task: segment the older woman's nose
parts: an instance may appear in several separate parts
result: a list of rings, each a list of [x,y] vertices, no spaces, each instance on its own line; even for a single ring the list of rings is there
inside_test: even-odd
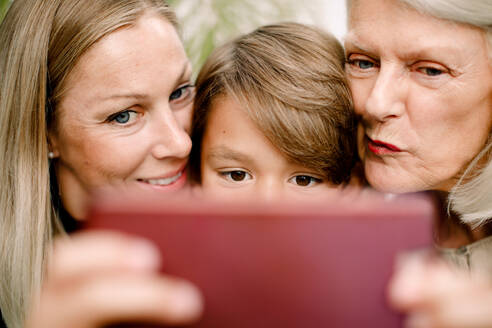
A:
[[[191,149],[191,138],[180,123],[176,119],[172,112],[164,116],[162,120],[157,124],[154,125],[155,141],[152,148],[152,155],[156,158],[160,159],[169,157],[178,158],[187,158]]]
[[[382,66],[368,97],[365,106],[365,112],[363,115],[365,119],[371,119],[380,122],[384,122],[392,118],[400,117],[405,112],[405,95],[406,85],[403,77],[393,68],[386,69]]]

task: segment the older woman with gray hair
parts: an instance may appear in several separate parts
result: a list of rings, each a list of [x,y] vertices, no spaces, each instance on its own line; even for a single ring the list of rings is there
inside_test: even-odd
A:
[[[492,0],[353,0],[348,2],[349,30],[345,43],[347,64],[346,68],[354,99],[355,110],[360,117],[359,152],[367,181],[378,190],[397,193],[431,190],[437,192],[443,201],[444,219],[438,223],[436,231],[438,249],[449,262],[472,273],[473,280],[454,274],[441,264],[426,264],[415,260],[407,261],[394,280],[391,291],[392,300],[401,309],[410,313],[409,325],[415,327],[492,327],[492,233],[490,221],[492,217],[492,161],[491,157],[492,105]]]

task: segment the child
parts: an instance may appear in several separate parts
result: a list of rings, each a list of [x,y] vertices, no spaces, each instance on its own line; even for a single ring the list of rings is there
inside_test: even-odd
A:
[[[209,57],[198,76],[192,132],[193,147],[190,159],[190,168],[192,180],[201,184],[203,194],[224,197],[244,198],[253,195],[266,199],[289,197],[306,197],[310,199],[336,192],[348,182],[356,159],[355,148],[355,123],[350,92],[344,74],[344,54],[342,46],[333,36],[316,28],[294,23],[285,23],[262,27],[216,49]]]

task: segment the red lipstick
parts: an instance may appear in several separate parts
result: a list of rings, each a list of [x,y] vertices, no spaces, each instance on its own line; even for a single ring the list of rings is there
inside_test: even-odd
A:
[[[370,151],[377,155],[392,154],[396,153],[401,151],[397,146],[377,140],[372,140],[369,138],[367,138],[367,145]]]

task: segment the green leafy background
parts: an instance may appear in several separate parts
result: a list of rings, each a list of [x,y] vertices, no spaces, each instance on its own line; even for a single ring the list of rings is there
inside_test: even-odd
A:
[[[9,4],[10,4],[11,0],[0,0],[0,21],[2,20],[7,9]]]

